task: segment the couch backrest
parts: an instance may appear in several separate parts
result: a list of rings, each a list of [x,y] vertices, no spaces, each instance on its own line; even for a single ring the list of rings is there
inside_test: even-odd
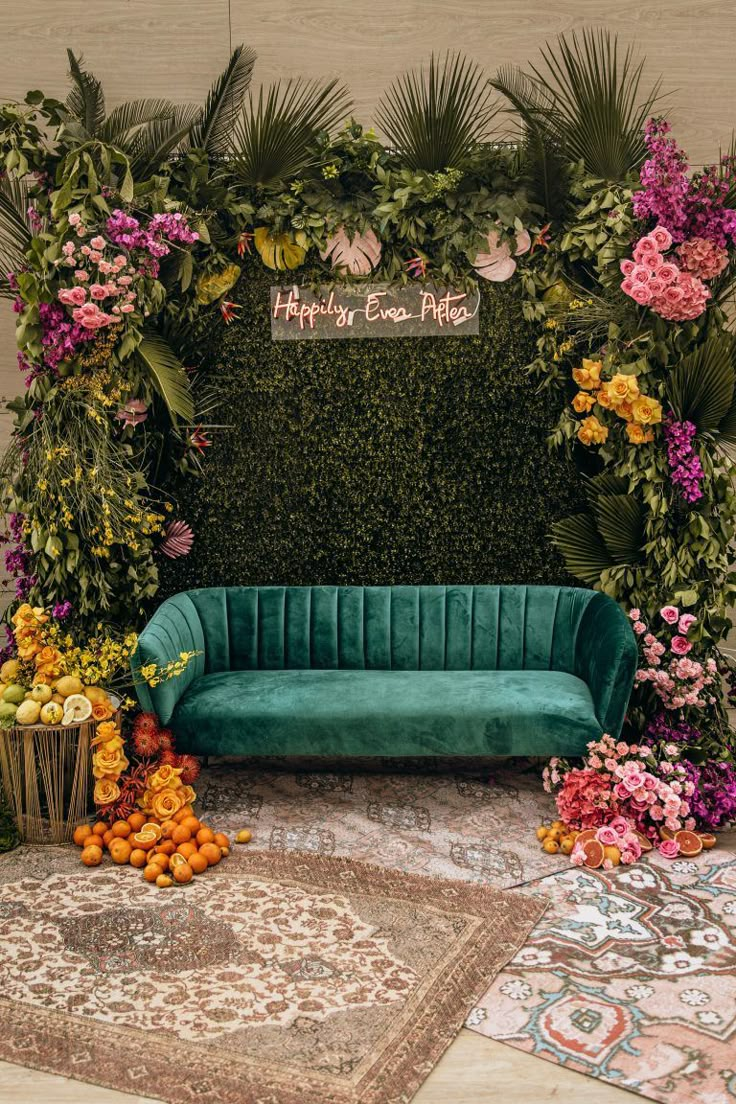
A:
[[[479,586],[309,587],[235,587],[192,590],[169,599],[159,610],[154,621],[183,619],[204,654],[189,670],[188,677],[230,669],[324,668],[426,670],[550,669],[573,672],[575,664],[575,650],[581,619],[590,603],[612,601],[596,591],[565,587],[483,585]]]

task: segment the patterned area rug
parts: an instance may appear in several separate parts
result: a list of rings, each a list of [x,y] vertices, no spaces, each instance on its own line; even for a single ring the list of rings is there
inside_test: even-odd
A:
[[[236,852],[229,861],[180,891],[162,891],[145,883],[133,868],[81,870],[72,848],[23,848],[0,859],[0,1059],[180,1104],[405,1104],[425,1079],[499,969],[517,952],[546,906],[545,900],[474,884],[425,878],[342,859],[291,852]]]
[[[326,855],[341,855],[406,871],[477,882],[502,887],[515,886],[569,867],[569,859],[542,854],[531,828],[553,814],[553,803],[542,787],[539,767],[524,764],[499,766],[499,761],[385,760],[386,773],[380,772],[381,760],[350,760],[331,766],[319,760],[292,760],[220,762],[204,771],[197,786],[203,812],[227,832],[250,826],[255,848],[304,851]]]
[[[494,1039],[667,1104],[733,1104],[736,1099],[736,856],[716,850],[690,860],[668,861],[657,856],[644,863],[607,874],[576,868],[534,886],[552,901],[549,909],[529,940],[470,1015],[466,1026]]]

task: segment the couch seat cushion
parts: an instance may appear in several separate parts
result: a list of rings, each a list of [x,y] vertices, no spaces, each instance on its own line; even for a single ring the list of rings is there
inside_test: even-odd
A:
[[[179,751],[219,755],[374,755],[381,756],[464,755],[580,755],[589,741],[601,735],[588,685],[571,674],[553,671],[443,671],[313,670],[233,670],[201,676],[189,687],[177,705],[171,722]]]

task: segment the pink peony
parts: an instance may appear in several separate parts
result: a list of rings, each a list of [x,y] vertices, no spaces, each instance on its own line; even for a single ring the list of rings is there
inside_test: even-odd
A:
[[[675,624],[678,620],[680,615],[677,607],[670,605],[666,605],[660,611],[660,615],[664,621],[665,621],[669,624]]]
[[[665,858],[675,858],[680,852],[680,846],[676,839],[666,839],[661,841],[658,846],[658,850]]]

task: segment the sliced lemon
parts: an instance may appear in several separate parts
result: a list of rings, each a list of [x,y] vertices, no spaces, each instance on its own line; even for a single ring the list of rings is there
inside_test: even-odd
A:
[[[92,702],[82,694],[72,694],[65,699],[64,704],[64,711],[62,721],[63,725],[68,725],[81,723],[87,720],[91,717],[93,709]]]

